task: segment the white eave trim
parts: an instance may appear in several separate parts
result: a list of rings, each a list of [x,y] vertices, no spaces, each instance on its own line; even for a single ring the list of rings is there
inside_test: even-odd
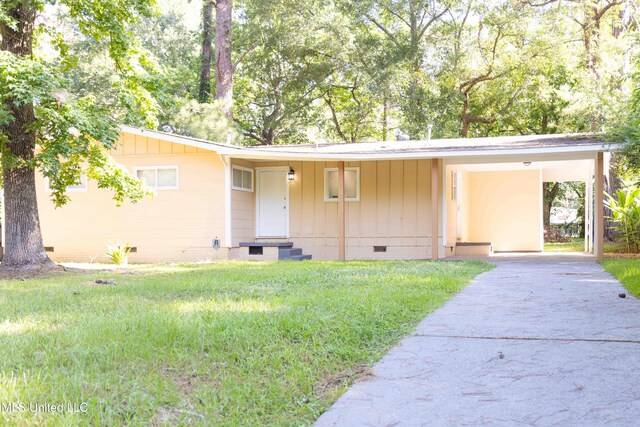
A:
[[[570,157],[577,155],[582,159],[590,153],[596,153],[602,151],[616,151],[621,147],[611,144],[592,144],[561,147],[523,148],[496,149],[486,150],[481,149],[469,150],[419,151],[386,152],[374,153],[336,153],[308,152],[304,153],[279,150],[278,153],[271,153],[266,150],[244,149],[232,153],[233,157],[242,158],[256,158],[268,160],[308,160],[313,161],[386,160],[395,159],[400,160],[419,159],[446,158],[450,159],[475,157],[479,159],[490,157],[537,156],[541,155],[560,156],[564,155]]]

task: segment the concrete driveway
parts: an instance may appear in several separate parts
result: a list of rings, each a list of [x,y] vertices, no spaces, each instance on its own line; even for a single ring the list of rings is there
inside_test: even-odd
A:
[[[619,283],[589,257],[565,255],[505,258],[490,258],[497,268],[481,275],[464,290],[421,322],[414,333],[407,337],[375,366],[373,379],[356,384],[318,419],[316,426],[484,426],[550,426],[640,426],[640,300],[628,294],[624,300],[617,295],[625,291]]]

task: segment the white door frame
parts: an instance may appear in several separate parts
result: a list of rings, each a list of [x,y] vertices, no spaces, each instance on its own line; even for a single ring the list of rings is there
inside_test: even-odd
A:
[[[263,238],[267,237],[280,238],[289,238],[289,226],[290,216],[289,211],[290,207],[289,186],[288,178],[287,174],[290,168],[289,166],[280,166],[276,167],[255,167],[256,175],[256,209],[255,220],[256,238]],[[284,183],[286,187],[286,227],[285,225],[286,231],[285,236],[262,236],[260,230],[260,185],[260,173],[263,171],[284,171]]]

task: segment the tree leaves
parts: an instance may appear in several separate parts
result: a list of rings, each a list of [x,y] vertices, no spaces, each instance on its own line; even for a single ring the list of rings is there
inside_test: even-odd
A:
[[[141,180],[131,176],[110,158],[107,151],[115,146],[119,137],[119,118],[112,114],[114,110],[106,103],[100,103],[92,93],[78,96],[69,92],[68,73],[77,68],[78,63],[62,33],[44,22],[37,33],[50,36],[50,46],[57,50],[57,55],[48,60],[34,56],[21,56],[5,51],[0,51],[0,142],[3,168],[29,167],[38,168],[49,181],[52,199],[58,207],[70,200],[66,194],[66,187],[79,183],[83,174],[95,180],[100,188],[111,189],[118,205],[126,200],[136,201],[148,194]],[[106,41],[110,57],[120,70],[110,82],[117,95],[116,99],[130,115],[142,118],[146,126],[156,126],[157,103],[150,94],[154,83],[150,77],[157,68],[155,61],[146,55],[131,33],[130,26],[140,18],[152,15],[155,3],[151,0],[118,0],[107,2],[95,0],[68,0],[57,3],[59,10],[65,10],[75,19],[79,33],[98,42]],[[21,150],[8,150],[10,142],[6,126],[15,120],[11,112],[24,105],[33,105],[34,117],[25,122],[23,131],[36,135],[36,152],[26,154]],[[6,12],[10,6],[4,2],[0,14],[0,23],[18,28],[29,28],[34,22],[21,22],[19,26]],[[44,3],[30,2],[20,7],[43,11]]]

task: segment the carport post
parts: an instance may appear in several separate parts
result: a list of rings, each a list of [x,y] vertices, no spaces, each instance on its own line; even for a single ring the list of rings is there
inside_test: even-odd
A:
[[[585,198],[584,202],[585,210],[585,230],[584,238],[585,252],[590,253],[592,252],[592,231],[593,223],[592,206],[592,202],[593,176],[593,171],[590,169],[587,177],[585,181]]]
[[[432,159],[431,164],[431,242],[432,260],[437,260],[439,255],[438,239],[439,229],[439,218],[438,214],[439,210],[438,202],[439,190],[439,170],[438,159]]]
[[[338,173],[338,258],[341,262],[345,260],[345,201],[344,164],[344,161],[339,161],[337,165]]]
[[[604,165],[603,152],[598,152],[597,154],[595,172],[595,193],[594,197],[595,211],[595,222],[594,226],[595,234],[595,248],[597,259],[598,261],[602,261],[604,257],[604,188]]]

